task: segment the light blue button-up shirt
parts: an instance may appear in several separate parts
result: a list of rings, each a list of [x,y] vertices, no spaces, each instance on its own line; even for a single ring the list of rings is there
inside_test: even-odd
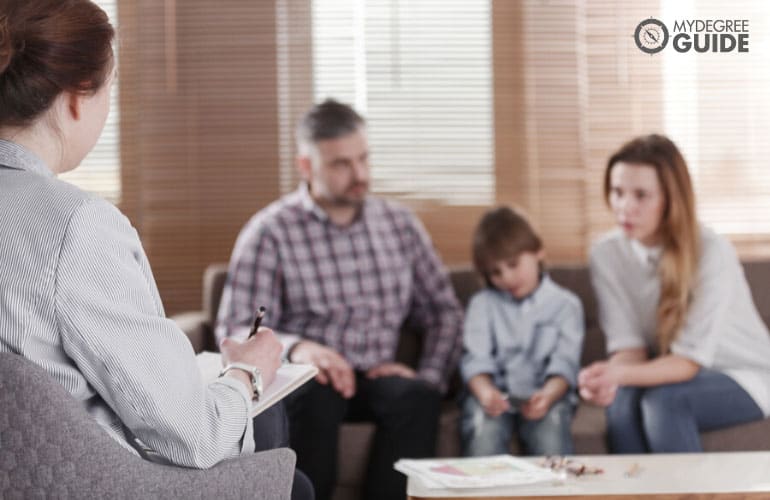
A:
[[[514,299],[509,293],[492,288],[483,289],[474,295],[469,304],[464,325],[464,352],[461,364],[462,377],[466,383],[476,374],[489,374],[499,389],[516,397],[527,398],[542,386],[549,376],[563,376],[572,387],[576,386],[585,327],[582,305],[576,295],[553,282],[548,275],[544,274],[538,287],[533,293],[521,300]]]
[[[113,205],[58,179],[37,156],[15,143],[0,140],[0,351],[16,353],[35,362],[66,388],[113,438],[131,450],[136,438],[172,463],[193,467],[208,467],[226,458],[254,450],[249,391],[240,381],[224,378],[206,385],[198,369],[190,343],[173,321],[165,318],[162,304],[147,260],[135,230]]]

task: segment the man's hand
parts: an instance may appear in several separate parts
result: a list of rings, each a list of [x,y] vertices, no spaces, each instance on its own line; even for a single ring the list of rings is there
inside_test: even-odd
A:
[[[276,372],[281,364],[282,345],[272,330],[263,327],[253,336],[242,342],[228,337],[224,339],[220,345],[220,350],[222,354],[222,360],[224,365],[234,362],[240,362],[256,366],[260,371],[265,389],[269,386],[275,378]]]
[[[614,400],[618,385],[618,379],[616,371],[612,365],[605,361],[598,361],[581,370],[578,376],[579,390],[580,394],[585,400],[604,407],[609,406]]]
[[[394,376],[411,379],[416,378],[416,372],[411,368],[404,364],[396,362],[387,362],[379,365],[368,370],[366,373],[367,378],[373,379],[381,377]]]
[[[345,398],[351,398],[355,393],[356,388],[355,375],[351,365],[337,352],[330,348],[309,340],[300,340],[293,348],[291,352],[291,362],[314,364],[320,370],[315,380],[324,385],[331,383],[332,387]]]

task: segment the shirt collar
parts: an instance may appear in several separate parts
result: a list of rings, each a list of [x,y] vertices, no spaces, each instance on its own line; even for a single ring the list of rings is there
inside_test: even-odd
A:
[[[298,191],[302,208],[307,212],[312,214],[322,221],[327,221],[329,218],[328,214],[315,202],[310,194],[308,183],[303,181],[300,184]]]
[[[39,157],[27,149],[20,145],[10,141],[0,139],[0,165],[15,169],[27,171],[48,177],[55,177],[55,175]]]
[[[646,246],[634,239],[630,239],[630,245],[633,252],[636,257],[643,266],[653,268],[657,266],[662,250],[662,246],[659,245],[651,247]]]
[[[520,299],[515,298],[509,293],[505,291],[502,291],[493,287],[494,290],[501,294],[507,299],[519,305],[530,302],[535,304],[540,302],[549,300],[548,298],[554,288],[554,284],[549,275],[546,271],[542,271],[538,285],[532,293]]]

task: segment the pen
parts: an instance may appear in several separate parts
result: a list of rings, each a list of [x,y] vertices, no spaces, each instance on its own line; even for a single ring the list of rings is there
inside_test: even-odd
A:
[[[264,306],[260,306],[256,314],[253,326],[247,338],[250,338],[256,334],[258,330],[263,317],[264,317],[266,310]]]

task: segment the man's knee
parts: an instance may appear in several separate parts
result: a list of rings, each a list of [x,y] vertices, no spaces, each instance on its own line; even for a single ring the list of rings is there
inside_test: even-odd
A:
[[[299,390],[289,396],[286,400],[286,406],[290,422],[303,421],[313,421],[313,427],[323,427],[338,426],[344,419],[347,409],[348,402],[330,384],[321,384],[316,381],[312,380]]]
[[[439,413],[441,400],[441,394],[438,390],[419,380],[413,379],[404,379],[392,392],[391,390],[388,405],[404,413],[408,413],[418,416],[417,413],[422,413],[426,415],[433,415],[437,417]]]

